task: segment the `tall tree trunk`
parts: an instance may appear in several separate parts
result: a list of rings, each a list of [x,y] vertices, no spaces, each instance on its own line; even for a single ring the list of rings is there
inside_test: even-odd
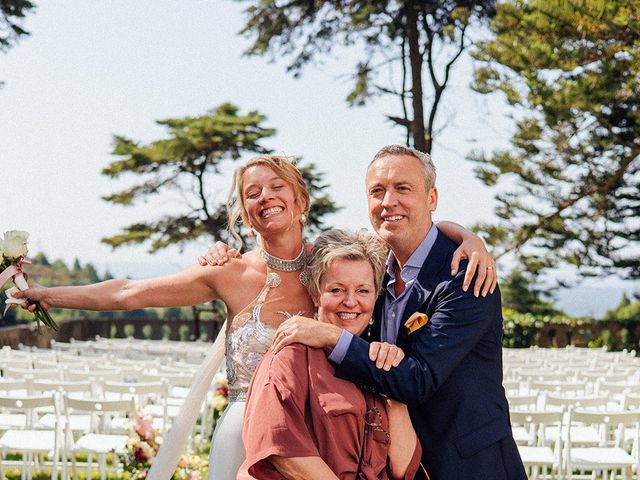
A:
[[[418,25],[418,16],[415,9],[409,6],[406,13],[407,27],[407,37],[409,48],[409,55],[411,70],[412,85],[411,86],[412,99],[413,119],[411,125],[411,131],[413,139],[413,146],[417,149],[424,152],[431,153],[426,141],[423,104],[422,77],[422,67],[423,59],[420,50],[420,43]]]

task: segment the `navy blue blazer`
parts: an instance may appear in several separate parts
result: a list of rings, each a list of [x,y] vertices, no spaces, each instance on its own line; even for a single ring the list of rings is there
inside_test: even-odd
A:
[[[375,367],[368,357],[369,343],[362,338],[354,337],[343,361],[336,369],[336,375],[363,385],[408,405],[411,418],[423,449],[423,464],[432,480],[526,480],[526,475],[511,432],[508,405],[502,385],[502,317],[499,288],[485,297],[474,298],[471,288],[463,293],[462,284],[466,267],[466,262],[455,277],[450,276],[450,264],[456,245],[440,232],[412,289],[398,334],[397,343],[407,355],[398,367],[386,372]],[[416,311],[427,313],[430,322],[408,336],[404,322]],[[372,340],[379,337],[383,298],[381,294],[376,307],[375,322],[372,328]]]

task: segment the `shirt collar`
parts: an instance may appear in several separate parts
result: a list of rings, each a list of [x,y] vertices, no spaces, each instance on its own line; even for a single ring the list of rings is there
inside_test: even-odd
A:
[[[404,267],[410,269],[420,269],[425,262],[436,240],[438,234],[438,230],[435,224],[432,224],[432,226],[416,249],[409,258]],[[387,266],[387,274],[393,279],[395,279],[395,274],[398,267],[397,261],[392,251],[389,251]]]

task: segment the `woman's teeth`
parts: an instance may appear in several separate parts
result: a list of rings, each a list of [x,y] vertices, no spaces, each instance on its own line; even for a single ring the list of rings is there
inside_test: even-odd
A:
[[[284,210],[280,207],[274,207],[265,210],[261,212],[261,217],[265,218],[278,213],[282,212]]]

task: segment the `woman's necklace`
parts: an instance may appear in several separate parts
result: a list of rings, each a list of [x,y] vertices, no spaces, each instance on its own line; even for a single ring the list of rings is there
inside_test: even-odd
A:
[[[306,266],[307,256],[303,245],[299,255],[295,258],[290,260],[276,257],[270,254],[266,250],[261,249],[260,254],[267,267],[277,271],[292,272],[300,270],[299,278],[300,282],[306,287],[309,283],[309,275]]]

